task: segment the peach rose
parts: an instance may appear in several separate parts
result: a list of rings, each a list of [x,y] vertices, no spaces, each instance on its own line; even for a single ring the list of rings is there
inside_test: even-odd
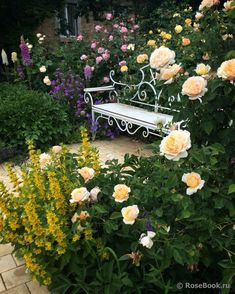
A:
[[[202,0],[201,5],[200,3],[199,10],[205,9],[203,8],[207,7],[209,8],[215,5],[218,5],[220,1],[218,0]]]
[[[84,167],[78,170],[79,173],[83,178],[86,184],[86,182],[87,182],[94,177],[94,174],[95,172],[93,168]]]
[[[43,80],[44,84],[46,84],[48,86],[52,85],[51,84],[51,82],[48,76],[45,76]]]
[[[169,84],[173,82],[174,78],[179,72],[181,70],[181,66],[177,64],[174,64],[174,65],[167,67],[169,68],[164,68],[160,69],[159,80],[164,80],[166,81],[165,84]]]
[[[195,70],[195,72],[199,75],[203,77],[208,77],[208,73],[210,72],[211,68],[209,65],[206,65],[202,63],[200,64],[198,64]]]
[[[235,80],[235,58],[228,60],[223,62],[220,66],[217,71],[217,76],[225,80],[229,80],[232,84]]]
[[[80,187],[82,188],[77,188],[73,190],[71,194],[72,198],[70,199],[70,203],[73,203],[80,202],[84,201],[88,199],[90,194],[86,188],[84,187]]]
[[[46,153],[41,153],[43,154],[40,154],[39,160],[41,168],[43,169],[48,165],[50,164],[52,160],[50,155]]]
[[[184,38],[183,36],[182,40],[182,44],[183,46],[187,46],[190,45],[191,42],[189,38]]]
[[[160,153],[170,160],[177,161],[181,158],[184,158],[188,156],[187,150],[192,147],[191,146],[190,132],[189,132],[185,130],[172,130],[169,135],[163,138],[160,145]]]
[[[148,55],[146,54],[141,54],[139,55],[138,55],[136,59],[137,63],[144,63],[147,59],[148,61]]]
[[[80,220],[84,220],[90,216],[88,212],[86,211],[81,211],[78,217]]]
[[[197,190],[202,189],[202,188],[204,185],[205,181],[201,179],[200,175],[198,173],[192,172],[191,173],[187,173],[182,176],[182,180],[188,187],[186,191],[187,196],[188,195],[191,195],[197,192]]]
[[[124,184],[119,184],[114,187],[114,192],[112,196],[114,197],[116,202],[120,202],[120,203],[127,200],[129,198],[129,194],[131,191],[131,189],[127,186]]]
[[[139,210],[137,205],[133,205],[131,206],[130,206],[122,208],[121,212],[123,217],[123,221],[126,225],[127,224],[133,225],[135,223],[135,219],[138,217],[139,211]]]
[[[234,6],[233,1],[228,1],[224,3],[224,9],[225,11],[232,10],[235,8],[235,4]]]
[[[194,76],[189,78],[184,82],[184,83],[182,87],[182,94],[188,96],[190,100],[195,100],[201,97],[207,92],[207,87],[206,89],[207,82],[203,77],[199,76]]]
[[[155,69],[159,69],[166,66],[174,63],[175,61],[175,52],[166,47],[162,47],[155,49],[152,53],[150,57],[150,66]]]
[[[56,145],[52,147],[52,152],[56,154],[60,153],[62,151],[62,147],[58,145]]]

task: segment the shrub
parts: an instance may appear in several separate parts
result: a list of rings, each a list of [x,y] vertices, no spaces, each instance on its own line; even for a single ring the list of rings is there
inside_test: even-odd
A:
[[[16,188],[10,193],[1,182],[0,189],[0,201],[2,213],[0,221],[2,241],[14,244],[18,256],[23,256],[30,271],[41,283],[50,284],[50,289],[60,293],[138,293],[147,292],[172,293],[177,291],[176,283],[218,283],[231,285],[234,274],[234,226],[235,216],[232,202],[235,194],[234,183],[227,175],[227,166],[218,160],[224,151],[220,144],[200,148],[193,146],[187,157],[187,150],[191,147],[189,133],[181,130],[174,133],[175,139],[164,138],[160,146],[161,153],[174,160],[168,160],[158,154],[149,158],[139,158],[135,156],[126,156],[124,164],[119,164],[114,160],[106,163],[106,167],[100,169],[97,159],[97,153],[90,149],[87,133],[82,130],[83,146],[77,155],[68,153],[65,147],[54,146],[49,154],[39,154],[29,145],[30,160],[22,169],[22,180],[18,179],[10,166],[8,166],[9,177]]]
[[[10,85],[6,83],[1,85],[0,92],[0,126],[1,140],[5,146],[18,146],[20,149],[25,148],[26,140],[33,140],[38,148],[44,148],[54,143],[67,140],[71,130],[71,126],[69,123],[68,117],[62,106],[52,99],[49,95],[31,90],[28,90],[24,85]]]

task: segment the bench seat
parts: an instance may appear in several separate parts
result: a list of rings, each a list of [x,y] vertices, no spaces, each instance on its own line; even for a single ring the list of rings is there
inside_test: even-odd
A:
[[[120,103],[106,103],[104,104],[97,104],[93,105],[92,110],[95,112],[108,117],[114,118],[121,121],[130,123],[152,130],[156,130],[158,123],[163,125],[168,124],[172,122],[173,116],[171,115],[160,113],[150,111],[131,105]],[[163,127],[162,132],[169,133],[169,130]]]

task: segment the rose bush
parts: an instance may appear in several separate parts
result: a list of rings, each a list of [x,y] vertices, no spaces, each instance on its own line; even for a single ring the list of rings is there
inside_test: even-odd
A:
[[[0,218],[1,242],[11,242],[15,247],[16,255],[24,258],[28,269],[36,279],[58,293],[120,293],[147,292],[172,293],[177,292],[177,282],[190,283],[228,284],[230,288],[223,288],[224,293],[232,293],[234,270],[234,227],[235,217],[233,201],[235,196],[234,183],[225,163],[220,160],[225,149],[219,144],[200,148],[190,143],[190,133],[180,130],[173,131],[167,139],[168,150],[173,146],[180,146],[177,154],[185,150],[183,158],[177,161],[166,152],[161,150],[165,144],[162,140],[160,150],[158,144],[153,147],[157,155],[148,158],[125,155],[124,164],[119,164],[116,160],[108,161],[104,167],[100,168],[97,162],[97,153],[90,148],[87,133],[82,131],[83,145],[78,154],[70,154],[65,147],[54,146],[47,154],[41,154],[35,151],[32,145],[29,145],[30,160],[22,166],[22,177],[18,178],[12,167],[8,165],[8,175],[15,189],[8,191],[4,184],[0,182],[0,205],[2,214]]]

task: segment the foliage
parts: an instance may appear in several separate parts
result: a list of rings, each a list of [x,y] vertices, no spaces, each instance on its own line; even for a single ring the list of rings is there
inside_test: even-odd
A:
[[[19,149],[25,148],[27,139],[33,140],[38,147],[45,148],[54,142],[66,141],[70,133],[71,129],[67,115],[63,108],[50,97],[49,95],[28,89],[23,85],[18,84],[16,85],[2,83],[0,90],[0,126],[1,140],[5,146],[18,146]]]
[[[149,158],[140,158],[126,155],[124,164],[118,164],[116,160],[107,162],[105,167],[100,168],[97,159],[97,153],[90,149],[87,133],[83,129],[82,134],[83,142],[82,149],[77,155],[68,153],[65,147],[54,146],[49,154],[39,154],[29,145],[30,161],[22,167],[22,180],[17,178],[12,168],[8,167],[9,176],[15,187],[10,193],[1,183],[1,235],[3,242],[10,242],[15,245],[17,255],[25,258],[27,266],[35,277],[44,284],[50,284],[50,288],[59,293],[136,293],[149,292],[173,293],[178,291],[176,287],[177,282],[200,283],[205,282],[214,284],[216,282],[232,285],[232,279],[234,275],[234,222],[235,218],[233,202],[234,196],[234,184],[228,176],[226,164],[221,164],[219,159],[225,151],[220,144],[199,148],[194,145],[187,158],[176,162],[168,160],[158,154]],[[199,173],[205,182],[204,186],[190,197],[186,191],[187,186],[181,180],[184,173],[193,172]],[[140,213],[131,225],[123,222],[121,209],[131,205],[137,205]],[[123,184],[130,188],[127,197],[122,203],[115,201],[114,187],[118,184]],[[139,239],[147,230],[157,233],[152,239],[153,244],[149,248],[142,245]],[[84,186],[90,193],[89,197],[77,198],[72,196],[76,189]],[[90,171],[82,173],[82,166]],[[98,185],[95,195],[92,191]],[[95,172],[94,178],[91,167]],[[122,192],[119,196],[123,198]]]

